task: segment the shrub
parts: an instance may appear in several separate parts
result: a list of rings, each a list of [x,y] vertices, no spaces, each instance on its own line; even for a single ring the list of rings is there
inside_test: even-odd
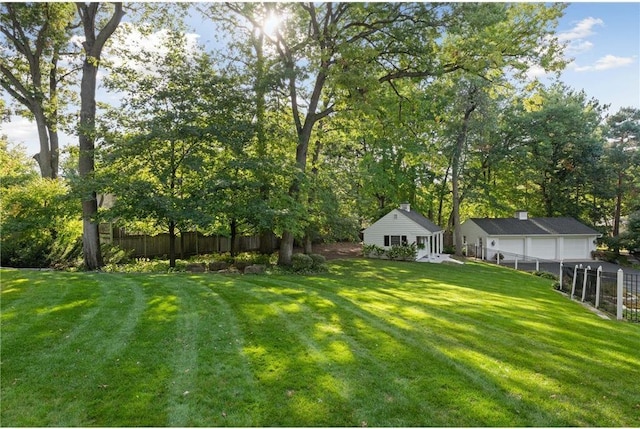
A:
[[[70,261],[76,261],[81,251],[82,220],[80,206],[75,198],[70,195],[68,187],[60,180],[34,178],[23,184],[0,189],[0,196],[2,200],[2,214],[0,218],[0,233],[1,264],[5,266],[26,267],[47,267],[53,265],[68,265]]]
[[[291,267],[293,271],[297,272],[301,272],[310,271],[313,267],[313,259],[308,255],[300,253],[292,254],[291,262],[292,261]]]
[[[317,269],[321,267],[326,263],[326,259],[323,255],[317,254],[311,254],[309,255],[313,262],[312,267],[313,269]]]
[[[399,260],[414,261],[417,256],[417,247],[414,242],[410,245],[398,245],[392,246],[387,252],[387,256],[392,260]]]
[[[374,244],[364,244],[362,248],[362,253],[364,257],[372,257],[372,256],[376,255],[376,250],[380,247]]]
[[[545,279],[554,280],[558,281],[558,276],[555,275],[551,273],[544,271],[539,271],[531,273],[535,276],[540,277]]]
[[[131,261],[131,256],[134,251],[133,249],[127,250],[122,249],[118,246],[114,244],[108,244],[106,243],[101,245],[102,254],[105,265],[112,264],[125,264]]]

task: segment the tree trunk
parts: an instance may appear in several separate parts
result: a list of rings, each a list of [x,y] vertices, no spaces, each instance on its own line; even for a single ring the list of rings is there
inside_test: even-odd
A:
[[[32,104],[31,112],[33,113],[36,124],[40,146],[40,152],[33,157],[38,163],[41,173],[41,177],[46,178],[57,178],[57,170],[55,174],[51,167],[51,152],[49,142],[49,131],[47,128],[47,123],[46,118],[41,106],[36,103]]]
[[[468,130],[470,117],[476,107],[473,103],[466,109],[464,117],[462,129],[458,135],[456,146],[452,163],[452,181],[453,203],[453,226],[454,234],[455,254],[458,256],[462,256],[462,235],[460,229],[460,196],[459,187],[460,161],[461,161]]]
[[[233,218],[230,224],[230,253],[232,257],[234,257],[238,254],[236,242],[237,234],[237,220]]]
[[[172,220],[171,220],[168,227],[169,235],[169,253],[170,267],[175,269],[176,263],[176,223]]]
[[[279,250],[278,265],[282,266],[286,266],[291,265],[291,260],[293,252],[293,248],[294,238],[293,233],[285,230],[283,232]]]
[[[95,167],[94,154],[94,144],[93,131],[95,127],[95,115],[96,107],[95,100],[97,68],[86,59],[83,66],[83,73],[81,85],[81,105],[79,139],[79,179],[84,183],[92,180]],[[101,268],[103,264],[99,239],[99,227],[95,218],[98,210],[96,191],[92,191],[82,197],[83,237],[83,257],[86,270],[95,270]]]
[[[82,182],[86,183],[92,180],[95,167],[94,154],[95,146],[96,82],[99,63],[102,49],[105,43],[118,26],[124,14],[121,3],[115,3],[115,9],[113,15],[96,36],[96,17],[100,3],[76,3],[76,4],[84,31],[85,39],[83,43],[85,54],[83,65],[80,93],[81,102],[79,136],[79,175]],[[96,192],[92,190],[89,194],[82,197],[83,237],[83,257],[86,270],[94,270],[103,267],[103,261],[100,248],[98,224],[95,218],[98,210]]]
[[[308,255],[312,254],[313,252],[311,234],[307,233],[304,238],[304,253]]]
[[[619,170],[618,175],[616,194],[615,207],[613,228],[612,233],[614,237],[619,236],[619,233],[621,214],[622,198],[623,172]]]
[[[305,174],[307,159],[307,154],[312,128],[315,123],[315,119],[308,112],[304,127],[299,131],[299,142],[296,148],[296,164],[299,169],[299,173],[294,178],[289,190],[289,194],[297,200],[300,192],[300,184]],[[290,265],[293,252],[294,238],[294,232],[284,229],[280,247],[280,253],[278,261],[278,265]]]

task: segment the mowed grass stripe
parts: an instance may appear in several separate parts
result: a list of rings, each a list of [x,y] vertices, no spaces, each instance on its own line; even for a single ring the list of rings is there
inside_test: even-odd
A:
[[[179,276],[182,314],[187,314],[179,324],[176,355],[174,362],[173,392],[171,396],[168,426],[241,426],[260,425],[259,411],[255,405],[266,401],[260,393],[244,352],[244,339],[234,312],[223,298],[211,288],[201,283],[202,277],[194,276]]]
[[[411,322],[415,315],[399,320],[399,314],[412,307],[405,301],[393,306],[385,299],[372,300],[371,296],[380,292],[361,291],[355,288],[349,290],[353,300],[365,302],[377,312],[384,314],[383,320],[402,326],[427,329],[434,338],[433,346],[447,355],[461,371],[475,379],[474,372],[479,370],[483,377],[490,377],[500,390],[510,392],[504,402],[514,402],[518,416],[524,416],[523,407],[533,410],[527,418],[531,425],[539,421],[550,423],[550,416],[540,412],[540,403],[553,417],[553,424],[564,424],[568,421],[582,421],[584,425],[590,420],[580,420],[580,415],[589,414],[593,420],[602,420],[608,409],[595,406],[586,411],[581,404],[574,402],[571,395],[575,384],[585,384],[585,377],[595,390],[605,391],[622,366],[626,370],[625,360],[636,360],[634,371],[622,373],[638,376],[638,359],[631,348],[626,349],[627,354],[612,360],[605,357],[611,355],[610,349],[597,338],[599,333],[608,338],[620,325],[602,324],[595,316],[550,290],[546,281],[538,280],[540,286],[528,291],[534,298],[533,304],[521,298],[507,301],[510,307],[524,306],[518,317],[503,317],[494,309],[495,303],[481,290],[471,300],[462,298],[455,308],[450,308],[440,317],[428,317],[429,324],[439,320],[446,321],[431,328]],[[498,283],[517,273],[489,267]],[[537,336],[535,331],[524,330],[520,325],[523,320],[533,320],[543,334]],[[568,319],[576,319],[579,334],[575,334],[576,329],[566,330],[554,328],[566,324]],[[617,399],[624,403],[624,388],[607,398],[613,405]],[[549,345],[547,331],[550,327],[558,340],[558,348]],[[413,296],[423,296],[423,292],[415,283],[408,286]],[[606,379],[596,375],[588,376],[596,368],[600,371],[610,369]],[[402,285],[385,291],[385,295],[402,294]],[[429,315],[438,314],[435,302],[427,307]],[[624,419],[623,414],[605,416],[612,421]],[[568,350],[566,344],[576,344],[578,351]],[[593,325],[604,328],[595,332],[595,341],[590,341],[594,336]],[[534,280],[529,275],[520,273],[524,280]],[[637,339],[638,330],[627,324]],[[554,308],[546,307],[539,302],[552,303]],[[588,402],[599,401],[599,397],[592,397]],[[427,266],[432,275],[437,269]],[[440,270],[448,279],[451,273]],[[576,310],[567,312],[563,305]],[[565,383],[557,382],[559,374]],[[447,285],[448,290],[456,290],[452,285]],[[534,395],[535,401],[526,400]],[[428,281],[433,287],[433,280]],[[555,359],[555,364],[549,365]]]
[[[385,262],[353,261],[331,263],[331,273],[319,276],[266,275],[262,276],[93,274],[2,272],[2,420],[4,425],[143,426],[347,426],[479,426],[640,425],[638,380],[640,332],[637,325],[604,321],[551,290],[550,282],[490,266],[439,267],[434,265]],[[64,325],[62,341],[58,343],[49,330]],[[81,359],[70,352],[86,338]],[[59,370],[79,377],[55,377]],[[31,345],[19,356],[22,340]],[[53,293],[56,288],[67,296],[62,300]],[[23,375],[30,383],[13,382]],[[34,363],[18,367],[23,358]],[[43,276],[51,289],[41,288]],[[53,353],[53,366],[47,357],[46,352]],[[29,339],[15,335],[28,332]]]
[[[396,370],[386,367],[379,369],[378,374],[391,375],[392,379],[384,383],[386,389],[392,389],[394,385],[403,386],[407,394],[385,394],[386,398],[392,398],[396,396],[419,397],[419,413],[422,424],[441,425],[440,419],[460,418],[464,425],[483,425],[516,424],[512,421],[506,420],[507,416],[516,416],[514,409],[504,410],[504,398],[495,384],[471,370],[465,364],[459,364],[440,351],[442,341],[450,342],[449,337],[439,335],[430,326],[417,324],[401,316],[402,308],[391,303],[388,299],[378,300],[379,292],[356,289],[342,288],[338,295],[328,292],[338,307],[351,315],[344,320],[350,320],[349,333],[360,340],[368,340],[366,346],[377,362],[394,362]],[[409,425],[416,425],[420,422],[406,422],[405,407],[398,407],[398,419]],[[380,418],[387,419],[393,407],[387,406],[382,409]],[[432,410],[446,409],[446,416],[432,416]],[[460,400],[466,394],[468,401]]]
[[[7,390],[6,395],[16,394],[22,399],[15,408],[5,410],[21,418],[34,419],[24,424],[37,425],[41,421],[52,418],[64,425],[80,425],[88,418],[81,410],[86,409],[85,398],[93,396],[93,391],[103,380],[98,380],[101,369],[117,351],[130,334],[143,305],[135,285],[124,286],[121,281],[110,284],[89,276],[69,276],[62,286],[68,302],[52,299],[50,305],[31,307],[39,333],[19,332],[7,339],[3,334],[3,369],[23,375],[12,382],[16,389]],[[26,286],[41,290],[48,289],[44,295],[49,296],[56,287],[48,282],[33,281]],[[38,396],[30,394],[37,391],[41,395],[52,397],[47,407],[42,407]],[[74,394],[68,397],[58,394],[61,385]],[[31,350],[25,350],[22,344],[36,344]],[[21,312],[21,318],[29,317],[29,313]],[[33,301],[43,303],[33,294]],[[6,326],[3,322],[3,332],[7,334]]]
[[[317,368],[313,385],[300,386],[300,390],[287,389],[290,414],[313,413],[313,425],[360,425],[364,422],[375,425],[373,409],[384,403],[387,422],[392,422],[390,403],[396,402],[403,392],[395,392],[395,397],[383,392],[394,380],[390,378],[388,368],[374,358],[373,353],[343,331],[343,316],[331,300],[321,297],[305,287],[303,276],[300,283],[285,281],[281,279],[271,281],[253,277],[244,281],[252,286],[264,304],[272,308],[278,324],[297,340],[298,346],[291,353],[292,359],[310,363]],[[295,377],[299,370],[292,363],[292,372]],[[426,408],[421,418],[426,419]],[[405,390],[402,386],[397,390]]]
[[[352,302],[331,294],[334,302],[339,300],[337,307],[343,309],[351,309],[353,319],[361,322],[353,330],[355,335],[362,340],[370,326],[375,328],[374,345],[366,345],[368,354],[375,357],[364,360],[361,353],[358,359],[361,365],[370,369],[375,382],[372,388],[366,388],[366,396],[370,396],[373,388],[382,397],[379,403],[386,404],[380,410],[387,422],[393,414],[394,403],[398,398],[412,396],[404,393],[412,386],[405,380],[412,380],[413,384],[418,385],[415,374],[421,374],[420,379],[426,380],[427,390],[411,391],[413,395],[422,393],[418,414],[422,422],[430,422],[430,411],[436,407],[429,403],[429,398],[441,398],[440,392],[433,392],[433,380],[425,369],[433,366],[431,362],[425,358],[425,353],[440,362],[451,366],[451,361],[436,349],[430,348],[421,337],[413,338],[411,332],[401,328],[391,328],[376,315],[380,313],[374,308],[370,311],[363,311]],[[303,297],[293,300],[298,305],[303,302],[309,302],[311,297],[315,294],[314,290],[305,290],[304,285],[278,279],[279,288],[273,287],[273,293]],[[462,382],[462,386],[477,385],[473,392],[477,393],[477,388],[491,392],[497,392],[496,387],[477,377],[475,373],[468,371],[465,366],[457,365],[453,362],[456,371],[469,378],[470,379]],[[399,366],[407,372],[395,374],[387,368],[375,363],[391,359],[391,355],[396,355],[396,359],[400,357],[404,349],[410,357],[406,365]],[[496,406],[483,402],[476,406],[484,411],[480,413],[468,413],[468,410],[462,410],[461,414],[473,424],[485,423],[487,411]],[[296,326],[311,318],[299,309],[290,314],[302,314],[301,320],[295,322]],[[398,405],[398,412],[402,414],[401,421],[406,423],[406,403],[404,407]],[[495,422],[496,418],[500,420],[505,413],[503,409],[498,409],[494,412],[497,417],[489,417]],[[351,341],[349,345],[351,350],[364,347]],[[449,386],[445,383],[448,390],[457,390],[459,395],[461,387]],[[395,314],[389,313],[382,320],[394,319]],[[472,402],[478,402],[477,396],[484,398],[485,395],[472,395]],[[312,337],[313,332],[309,330],[300,337]],[[380,349],[390,350],[385,356],[380,356]],[[386,332],[387,337],[380,337],[378,330]],[[264,281],[255,280],[250,283],[261,283],[267,285]],[[369,418],[373,418],[375,423],[375,413],[369,413]],[[280,307],[290,308],[292,304],[284,304]],[[416,360],[413,356],[423,357]],[[393,393],[384,393],[385,389]],[[453,411],[449,408],[448,413]]]

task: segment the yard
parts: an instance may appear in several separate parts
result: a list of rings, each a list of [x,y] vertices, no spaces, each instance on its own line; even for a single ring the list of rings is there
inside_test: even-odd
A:
[[[640,325],[605,320],[552,290],[551,281],[499,267],[473,263],[457,266],[354,259],[330,261],[330,273],[313,276],[269,275],[75,273],[2,270],[1,426],[627,426],[640,427]]]

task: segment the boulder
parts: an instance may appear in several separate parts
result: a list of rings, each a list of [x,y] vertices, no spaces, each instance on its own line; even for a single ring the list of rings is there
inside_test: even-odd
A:
[[[250,265],[244,268],[244,274],[262,274],[266,271],[266,266],[264,265]]]
[[[196,272],[198,273],[205,272],[207,266],[203,263],[192,263],[187,265],[186,270],[189,272]]]
[[[230,265],[226,262],[222,261],[213,261],[215,262],[210,262],[208,267],[210,272],[215,272],[228,269]]]

